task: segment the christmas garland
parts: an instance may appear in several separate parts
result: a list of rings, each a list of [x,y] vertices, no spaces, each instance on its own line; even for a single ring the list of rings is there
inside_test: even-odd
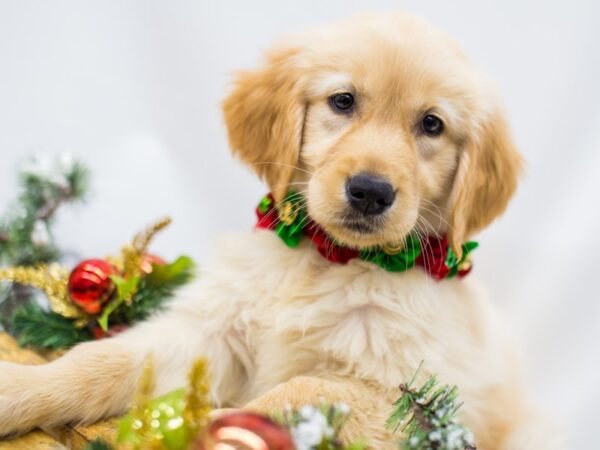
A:
[[[67,154],[52,158],[45,155],[39,155],[25,159],[20,165],[18,173],[18,197],[9,207],[0,219],[0,266],[33,266],[57,261],[61,256],[61,251],[54,241],[52,229],[57,213],[63,206],[84,201],[88,187],[88,169],[80,162]],[[33,291],[22,285],[0,285],[0,330],[12,332],[12,317],[16,309],[32,300]]]
[[[48,299],[49,311],[34,301],[17,308],[13,316],[12,330],[18,337],[21,345],[45,349],[58,349],[67,348],[81,342],[112,335],[138,321],[143,320],[162,306],[173,294],[176,289],[190,281],[194,270],[194,263],[190,258],[183,256],[170,263],[146,251],[153,237],[171,222],[167,217],[138,234],[131,243],[123,248],[120,256],[103,259],[90,259],[83,261],[70,271],[56,264],[39,264],[33,267],[24,266],[0,268],[0,279],[19,285],[33,286],[43,291]]]
[[[85,450],[110,450],[114,448],[132,450],[154,449],[162,450],[364,450],[368,447],[361,439],[345,445],[340,440],[340,435],[351,413],[345,404],[334,404],[306,405],[298,409],[287,408],[267,416],[245,411],[228,413],[212,420],[206,362],[202,360],[197,361],[190,370],[188,389],[180,389],[155,399],[150,398],[153,382],[153,368],[150,358],[146,363],[139,382],[137,395],[130,412],[119,421],[117,435],[114,445],[99,440],[91,443]],[[456,413],[460,406],[457,402],[458,392],[457,387],[439,386],[435,376],[430,377],[421,388],[412,388],[418,371],[410,382],[400,386],[400,396],[394,405],[385,427],[394,432],[401,430],[404,436],[398,438],[398,448],[405,450],[475,450],[472,433],[457,420]]]
[[[271,194],[262,198],[256,209],[257,219],[257,228],[273,230],[289,248],[296,248],[304,237],[308,237],[317,248],[320,254],[329,261],[342,264],[356,258],[373,263],[390,272],[402,272],[419,265],[435,279],[441,279],[466,276],[472,269],[470,255],[478,246],[477,242],[470,241],[462,244],[462,253],[459,258],[449,244],[447,238],[431,235],[423,237],[416,234],[410,234],[400,243],[396,243],[364,249],[356,249],[340,245],[308,216],[303,196],[296,192],[289,192],[283,201],[277,204]]]

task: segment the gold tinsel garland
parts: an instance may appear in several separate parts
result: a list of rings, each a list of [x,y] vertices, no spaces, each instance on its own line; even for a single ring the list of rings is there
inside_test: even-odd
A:
[[[75,306],[69,299],[67,288],[69,271],[57,264],[40,264],[33,267],[18,267],[0,268],[0,280],[36,287],[41,290],[47,295],[52,311],[68,318],[85,319],[85,313]]]

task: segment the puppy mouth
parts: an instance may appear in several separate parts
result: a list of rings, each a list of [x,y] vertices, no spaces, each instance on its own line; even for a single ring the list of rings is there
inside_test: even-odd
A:
[[[342,227],[360,234],[372,234],[381,230],[383,224],[381,218],[377,217],[365,217],[364,215],[351,212],[344,215],[341,221]]]
[[[360,222],[348,222],[344,221],[344,224],[343,222],[344,227],[352,231],[362,234],[371,234],[375,231],[375,227],[372,224]]]

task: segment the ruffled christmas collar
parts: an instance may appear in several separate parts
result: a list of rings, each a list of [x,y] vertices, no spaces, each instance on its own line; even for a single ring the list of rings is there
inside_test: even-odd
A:
[[[459,259],[450,246],[446,237],[430,235],[425,237],[414,234],[408,235],[403,245],[393,246],[389,245],[360,250],[337,244],[321,227],[308,217],[302,195],[292,191],[277,205],[271,194],[264,196],[255,210],[258,218],[256,227],[274,231],[289,248],[296,248],[304,237],[309,238],[314,244],[322,256],[333,263],[344,264],[356,258],[373,263],[390,272],[402,272],[417,266],[421,267],[436,280],[456,277],[463,277],[471,271],[470,253],[478,246],[477,242],[470,241],[462,244],[462,255]]]

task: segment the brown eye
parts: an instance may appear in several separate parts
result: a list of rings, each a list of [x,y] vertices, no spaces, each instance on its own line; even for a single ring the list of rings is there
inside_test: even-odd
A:
[[[430,136],[437,136],[441,134],[444,127],[443,123],[440,118],[432,114],[428,114],[422,119],[421,124],[421,130],[426,134]]]
[[[354,96],[350,93],[338,93],[340,94],[335,94],[329,97],[329,104],[333,111],[338,113],[345,114],[352,112],[355,103]]]

